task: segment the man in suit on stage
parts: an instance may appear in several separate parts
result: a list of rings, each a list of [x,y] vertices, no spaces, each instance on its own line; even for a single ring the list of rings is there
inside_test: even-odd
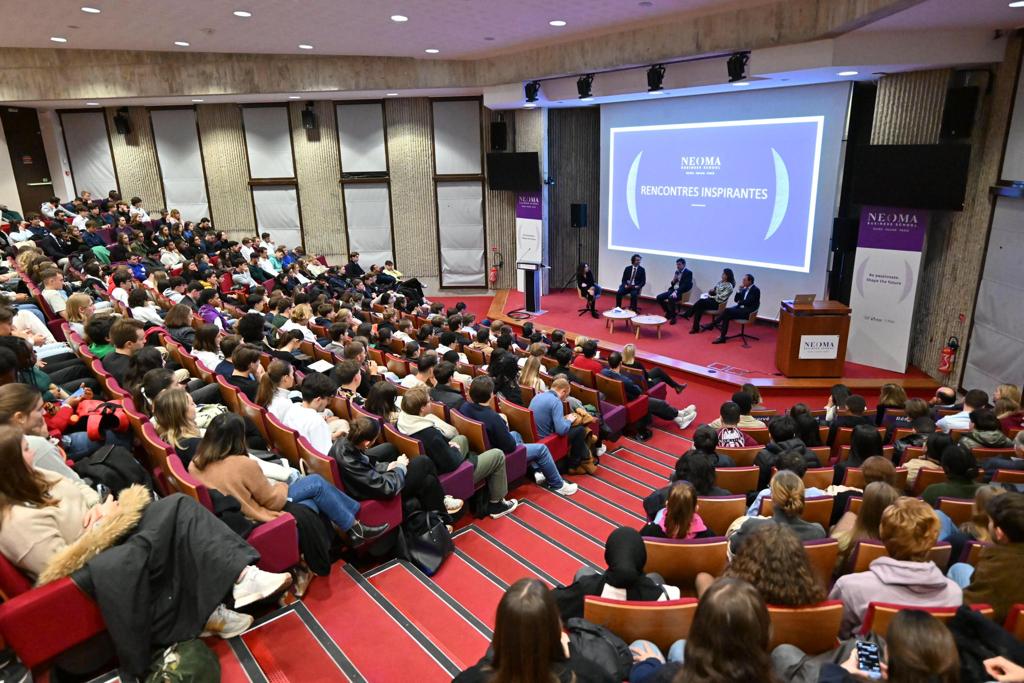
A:
[[[616,293],[616,306],[621,308],[623,296],[628,293],[630,297],[630,309],[635,312],[639,312],[637,306],[638,297],[646,282],[646,273],[644,268],[640,266],[641,258],[640,254],[634,254],[631,258],[631,265],[626,267],[623,272],[620,286]]]
[[[708,330],[718,326],[722,332],[719,337],[711,343],[720,344],[725,343],[728,334],[729,322],[734,319],[746,319],[755,311],[759,309],[760,303],[760,289],[754,285],[754,277],[750,274],[746,274],[741,282],[741,286],[734,298],[736,305],[725,310],[709,324],[702,325],[702,329]]]
[[[676,324],[677,310],[680,299],[692,289],[693,283],[692,271],[687,268],[685,259],[679,258],[676,262],[677,267],[667,291],[661,293],[655,298],[663,308],[666,316],[672,325]]]

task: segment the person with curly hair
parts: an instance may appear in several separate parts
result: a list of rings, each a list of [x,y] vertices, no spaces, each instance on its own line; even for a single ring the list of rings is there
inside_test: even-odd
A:
[[[743,580],[754,586],[768,604],[789,607],[800,607],[818,603],[825,599],[826,591],[820,580],[814,573],[807,553],[798,537],[788,527],[774,524],[760,526],[749,535],[723,575]],[[715,580],[711,575],[703,572],[696,577],[697,596],[702,596]]]

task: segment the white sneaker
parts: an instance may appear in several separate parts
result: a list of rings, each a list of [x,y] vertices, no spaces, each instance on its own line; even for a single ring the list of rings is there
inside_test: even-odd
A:
[[[207,637],[215,635],[223,639],[229,639],[240,635],[250,628],[254,620],[253,616],[228,609],[224,604],[219,604],[208,619],[200,637]]]
[[[534,476],[535,482],[539,485],[544,485],[546,481],[545,475],[539,470],[534,472]]]
[[[595,457],[600,457],[604,455],[607,451],[607,446],[603,444],[594,452]]]
[[[449,515],[453,515],[459,512],[464,507],[464,500],[456,498],[450,495],[444,495],[444,503],[446,511]]]
[[[556,493],[560,495],[566,496],[570,496],[576,493],[578,489],[578,485],[565,480],[563,480],[563,484],[561,488],[557,489],[551,489]]]
[[[251,565],[246,567],[233,589],[234,607],[240,608],[276,594],[288,587],[292,581],[291,575],[287,573],[271,573],[263,571]]]
[[[680,429],[684,429],[692,423],[696,418],[696,413],[680,413],[673,421],[678,425]]]
[[[695,404],[690,404],[680,411],[681,413],[686,414],[691,414],[696,415],[697,410]]]

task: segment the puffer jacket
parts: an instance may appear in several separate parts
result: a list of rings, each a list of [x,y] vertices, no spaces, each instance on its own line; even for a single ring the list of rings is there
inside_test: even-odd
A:
[[[978,447],[985,448],[1013,448],[1013,441],[1006,436],[1002,431],[996,430],[987,430],[985,431],[973,430],[967,434],[962,436],[959,441],[959,445],[971,450]]]
[[[346,492],[353,498],[358,500],[391,498],[400,493],[405,481],[406,469],[401,466],[388,470],[388,464],[392,458],[375,462],[368,456],[345,438],[336,440],[329,452],[329,456],[337,461],[342,481]],[[397,450],[392,454],[397,458]]]

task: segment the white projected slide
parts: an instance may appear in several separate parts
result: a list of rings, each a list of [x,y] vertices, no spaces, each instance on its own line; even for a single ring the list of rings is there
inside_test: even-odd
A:
[[[737,280],[745,273],[753,274],[762,290],[763,317],[777,317],[777,301],[801,293],[825,294],[829,240],[836,202],[850,87],[841,83],[602,105],[602,210],[599,276],[602,286],[618,287],[618,278],[632,253],[644,255],[648,286],[643,293],[652,297],[668,285],[676,258],[683,257],[694,272],[697,291],[712,288],[724,268],[732,268]]]
[[[609,206],[609,248],[708,260],[727,259],[737,264],[809,273],[822,134],[824,117],[818,116],[611,128],[610,135]]]

